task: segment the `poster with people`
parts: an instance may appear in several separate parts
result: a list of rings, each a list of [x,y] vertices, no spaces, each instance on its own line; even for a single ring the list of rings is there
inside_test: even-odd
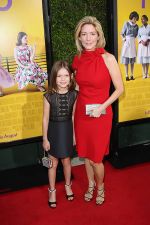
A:
[[[125,0],[117,0],[117,11],[118,33],[118,62],[119,62],[123,78],[125,90],[124,94],[120,97],[119,102],[119,122],[123,122],[146,118],[150,118],[150,67],[149,69],[150,60],[150,1],[146,0]]]
[[[25,1],[15,0],[0,0],[0,27],[1,31],[0,38],[0,143],[5,143],[20,140],[42,136],[42,130],[41,123],[42,125],[43,98],[43,94],[46,90],[48,85],[48,77],[46,55],[46,49],[44,25],[42,0],[39,1],[35,0]]]

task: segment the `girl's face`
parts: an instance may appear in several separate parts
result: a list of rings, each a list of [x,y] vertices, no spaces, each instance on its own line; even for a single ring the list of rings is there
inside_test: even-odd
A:
[[[81,42],[81,43],[85,50],[90,51],[91,51],[95,50],[97,43],[97,42],[99,38],[98,34],[95,28],[92,24],[86,24],[82,26],[80,34],[79,39]]]
[[[136,24],[137,20],[136,16],[135,18],[134,16],[131,20],[132,24]]]
[[[22,40],[21,38],[22,45],[26,45],[28,41],[27,36],[26,34],[25,36],[23,36]]]
[[[56,83],[58,90],[68,90],[68,86],[70,83],[70,75],[68,71],[64,68],[62,68],[58,71],[56,79]]]

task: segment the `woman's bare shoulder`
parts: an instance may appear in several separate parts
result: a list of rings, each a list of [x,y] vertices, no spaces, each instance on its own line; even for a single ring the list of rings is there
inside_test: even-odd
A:
[[[108,62],[116,61],[116,59],[114,55],[108,52],[106,52],[103,54],[103,58]]]

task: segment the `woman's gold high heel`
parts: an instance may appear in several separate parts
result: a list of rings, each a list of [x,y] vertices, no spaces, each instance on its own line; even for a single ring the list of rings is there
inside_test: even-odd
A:
[[[103,204],[104,202],[104,184],[102,184],[102,185],[97,191],[96,204],[99,205]]]
[[[89,202],[90,201],[93,199],[93,195],[95,188],[96,184],[94,182],[93,185],[88,187],[88,189],[84,196],[85,201]]]

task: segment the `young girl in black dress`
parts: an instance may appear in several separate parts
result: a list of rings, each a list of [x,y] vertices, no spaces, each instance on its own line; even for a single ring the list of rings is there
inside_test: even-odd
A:
[[[73,109],[75,105],[76,95],[77,97],[77,91],[75,91],[75,85],[71,70],[67,62],[63,61],[57,61],[52,68],[50,79],[50,85],[49,90],[44,96],[44,103],[43,126],[43,146],[44,150],[48,152],[49,156],[52,160],[53,164],[52,168],[48,169],[49,185],[49,199],[48,203],[50,207],[55,208],[56,206],[56,187],[55,189],[56,171],[59,157],[61,159],[63,166],[64,173],[65,179],[65,186],[66,196],[69,201],[71,201],[75,198],[71,188],[71,163],[70,158],[73,152],[73,128],[72,117]]]

